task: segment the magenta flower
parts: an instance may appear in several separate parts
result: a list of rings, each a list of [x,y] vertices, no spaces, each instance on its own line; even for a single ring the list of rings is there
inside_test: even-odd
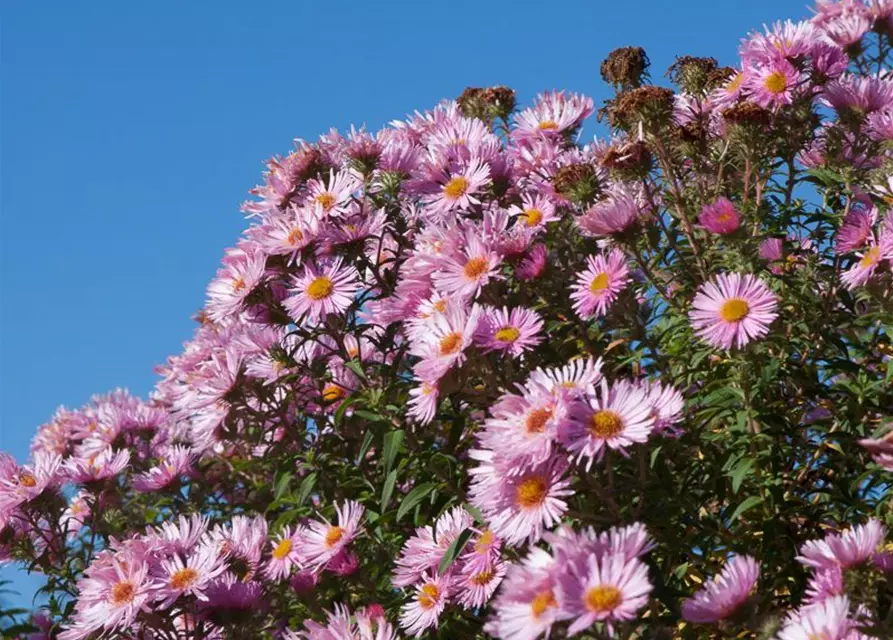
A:
[[[522,198],[522,202],[521,206],[514,206],[509,209],[509,214],[516,218],[519,224],[530,229],[543,230],[548,223],[559,220],[560,216],[556,214],[556,209],[554,204],[550,199],[540,194],[536,195],[526,195]]]
[[[747,87],[750,92],[750,99],[761,107],[768,108],[778,108],[792,102],[804,81],[799,71],[789,62],[782,58],[776,58],[770,63],[754,70],[748,81]]]
[[[516,273],[519,278],[524,281],[529,281],[537,278],[544,272],[548,256],[548,252],[544,244],[536,244],[528,250],[516,268]]]
[[[284,306],[294,319],[299,319],[305,315],[312,320],[321,321],[328,315],[342,313],[349,307],[360,287],[357,271],[352,267],[342,267],[342,258],[338,258],[322,268],[316,268],[309,264],[305,268],[303,274],[294,278],[292,285],[292,295],[285,299]]]
[[[464,210],[481,202],[477,194],[491,182],[490,167],[478,159],[468,165],[465,169],[451,174],[446,174],[438,186],[439,190],[428,204],[432,213],[445,214],[455,210]]]
[[[861,208],[857,208],[850,211],[844,219],[835,241],[835,250],[838,254],[842,254],[863,248],[872,237],[872,228],[877,216],[877,210],[873,208],[869,211]]]
[[[711,204],[707,205],[702,209],[698,220],[700,224],[710,232],[716,234],[731,234],[738,230],[740,223],[740,217],[736,208],[732,202],[726,198],[720,197]]]
[[[574,310],[584,320],[596,316],[603,316],[630,281],[628,268],[624,253],[616,248],[606,255],[602,254],[587,257],[587,269],[577,274],[576,284],[572,288],[571,298],[574,302]]]
[[[522,110],[516,117],[516,122],[512,134],[517,140],[526,140],[544,137],[548,138],[558,136],[567,131],[576,129],[594,111],[594,104],[592,99],[578,94],[559,91],[540,94],[536,104],[533,108]]]
[[[46,490],[55,488],[61,481],[60,472],[62,457],[53,453],[39,451],[34,454],[32,465],[19,466],[12,457],[7,454],[0,452],[0,516],[25,503],[33,500],[40,496]]]
[[[99,453],[85,458],[70,458],[66,460],[65,465],[68,477],[72,482],[83,483],[107,479],[119,474],[128,466],[130,459],[130,450],[124,449],[116,451],[109,445]]]
[[[246,242],[241,247],[229,250],[223,261],[223,265],[218,271],[216,277],[209,285],[207,291],[208,300],[206,308],[209,316],[214,320],[219,321],[240,311],[246,298],[262,280],[265,270],[266,256]]]
[[[855,631],[856,623],[849,618],[849,601],[846,596],[835,596],[827,599],[817,604],[805,606],[789,616],[778,636],[778,640],[812,640],[817,638],[823,640],[862,640],[863,636]]]
[[[443,314],[434,317],[428,331],[414,342],[411,353],[422,358],[413,370],[419,378],[427,381],[438,380],[453,366],[462,364],[466,357],[465,351],[472,343],[482,315],[482,308],[477,305],[468,310],[461,306],[455,306]]]
[[[618,190],[606,199],[592,206],[581,216],[577,218],[576,223],[584,234],[599,237],[617,235],[631,228],[638,220],[642,214],[640,207],[635,198],[625,191]]]
[[[766,335],[772,322],[777,316],[777,298],[762,281],[751,274],[719,274],[700,288],[692,303],[693,309],[689,315],[696,334],[711,345],[730,350],[733,346],[742,347],[752,340]]]
[[[434,276],[434,283],[443,294],[453,294],[466,298],[472,298],[492,279],[498,277],[498,268],[501,261],[497,253],[493,251],[477,237],[471,236],[460,258],[450,258],[445,260],[442,270]]]
[[[748,598],[759,577],[759,564],[752,558],[746,555],[733,557],[726,564],[721,573],[717,575],[692,597],[682,604],[682,616],[688,621],[700,623],[712,623],[731,616]]]
[[[879,521],[872,518],[866,524],[853,527],[846,530],[839,534],[829,534],[824,539],[807,541],[800,549],[800,554],[797,559],[803,564],[818,569],[829,569],[837,566],[847,568],[861,564],[869,560],[884,540],[887,530]]]
[[[496,309],[486,309],[483,318],[478,328],[476,339],[486,351],[502,351],[516,357],[527,351],[533,350],[543,339],[541,332],[543,328],[543,322],[540,316],[534,311],[523,308],[514,308],[510,312],[508,308]]]
[[[184,446],[176,445],[165,454],[157,466],[151,468],[146,472],[133,478],[133,486],[135,490],[143,492],[153,492],[165,488],[182,477],[192,472],[192,464],[196,456],[193,452]]]
[[[510,638],[520,640],[535,640],[544,634],[548,637],[551,628],[560,614],[555,592],[555,560],[544,550],[533,546],[527,556],[520,562],[509,567],[504,581],[493,606],[494,612],[491,635],[500,638]]]
[[[341,171],[337,172],[331,171],[327,181],[319,180],[313,180],[308,183],[309,191],[307,202],[313,208],[316,215],[321,218],[336,217],[346,214],[353,199],[353,195],[361,186],[361,180],[351,171]]]
[[[882,247],[871,238],[867,247],[862,253],[857,255],[858,261],[853,264],[848,270],[841,275],[841,280],[846,288],[852,290],[863,285],[870,280],[880,265],[884,257],[882,253]]]

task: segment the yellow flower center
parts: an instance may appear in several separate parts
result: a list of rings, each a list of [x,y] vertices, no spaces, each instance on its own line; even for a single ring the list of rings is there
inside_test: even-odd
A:
[[[599,586],[591,588],[585,593],[585,603],[587,608],[591,611],[597,613],[603,613],[611,611],[621,604],[622,598],[620,590],[613,586],[609,585],[599,585]]]
[[[764,81],[764,86],[770,93],[777,94],[784,92],[787,87],[787,79],[783,73],[776,71],[767,76]]]
[[[525,424],[525,429],[528,434],[539,433],[543,433],[545,429],[545,425],[551,417],[552,413],[550,409],[542,408],[535,409],[528,414]]]
[[[530,606],[534,619],[538,619],[549,609],[557,606],[557,603],[554,594],[551,590],[545,590],[536,595],[531,602]]]
[[[135,596],[136,589],[134,583],[127,581],[116,583],[112,588],[110,601],[113,606],[121,606],[132,602]]]
[[[446,298],[442,298],[436,302],[431,306],[440,313],[444,313],[446,310],[448,302]]]
[[[524,508],[531,508],[541,505],[544,501],[548,491],[548,487],[545,479],[539,476],[534,476],[526,479],[519,484],[516,489],[516,499],[519,505]]]
[[[488,271],[489,265],[489,261],[483,257],[476,257],[469,260],[465,265],[463,270],[466,277],[472,280],[475,280]]]
[[[417,600],[423,609],[429,609],[435,607],[440,594],[438,587],[434,584],[429,583],[422,586],[417,597]]]
[[[316,301],[324,299],[330,296],[334,289],[334,282],[327,276],[323,275],[315,278],[308,286],[306,292],[311,299]]]
[[[443,337],[440,341],[440,355],[451,355],[457,352],[461,348],[462,340],[462,334],[458,332],[452,332]]]
[[[323,389],[323,399],[327,402],[333,402],[343,397],[346,393],[342,387],[334,383],[327,383]]]
[[[880,257],[880,248],[876,246],[868,250],[862,258],[859,263],[860,267],[864,268],[868,268],[878,262]]]
[[[727,322],[736,322],[741,320],[748,315],[750,311],[750,307],[747,301],[739,298],[735,298],[725,301],[720,309],[720,315],[721,319]]]
[[[304,234],[299,229],[295,228],[288,233],[287,239],[288,245],[295,246],[301,242],[304,238]]]
[[[609,276],[607,272],[603,272],[596,275],[590,283],[590,291],[594,293],[598,293],[608,288],[610,281]]]
[[[26,472],[19,475],[19,481],[20,485],[29,488],[35,487],[37,483],[35,477],[31,474]]]
[[[189,588],[197,581],[198,573],[195,569],[189,568],[183,568],[172,575],[170,581],[170,588],[178,590],[184,590]]]
[[[276,546],[272,552],[273,559],[281,560],[287,557],[291,552],[293,544],[290,538],[283,538]]]
[[[543,212],[539,209],[535,208],[531,208],[524,212],[524,216],[525,222],[528,227],[534,227],[542,221],[543,217]]]
[[[497,331],[494,335],[495,339],[500,342],[513,343],[520,337],[520,332],[516,327],[506,326]]]
[[[622,418],[614,411],[604,409],[595,412],[591,419],[590,433],[595,437],[605,439],[617,436],[623,430],[624,424]]]
[[[483,586],[487,584],[492,580],[494,576],[494,572],[491,570],[486,570],[479,573],[473,575],[471,579],[473,583],[478,585]]]
[[[443,187],[443,194],[448,198],[455,201],[465,195],[469,186],[468,180],[462,176],[456,176],[447,182]]]
[[[243,290],[247,285],[246,281],[240,276],[232,279],[232,288],[234,293],[237,293]]]
[[[482,554],[488,551],[490,546],[494,543],[494,534],[488,529],[483,532],[475,543],[474,548],[477,553]]]
[[[739,71],[731,80],[727,85],[726,90],[728,93],[732,93],[736,91],[742,84],[744,79],[744,75]]]
[[[559,127],[558,123],[553,120],[545,120],[538,123],[538,130],[557,130]]]
[[[344,531],[340,526],[331,526],[328,531],[325,538],[325,543],[328,548],[332,547],[339,543],[343,537]]]
[[[336,198],[334,194],[328,192],[324,192],[316,196],[316,202],[322,207],[324,211],[328,211],[332,209],[336,201]]]

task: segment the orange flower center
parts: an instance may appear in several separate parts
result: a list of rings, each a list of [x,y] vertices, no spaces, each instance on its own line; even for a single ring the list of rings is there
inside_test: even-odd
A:
[[[136,589],[134,583],[126,581],[117,583],[112,587],[111,594],[111,603],[115,606],[121,606],[132,602],[135,596]]]
[[[291,552],[293,544],[290,538],[283,538],[276,546],[272,552],[273,559],[281,560],[287,557]]]
[[[483,586],[487,584],[492,580],[494,576],[494,572],[491,570],[486,570],[479,573],[473,575],[471,579],[473,583],[478,585]]]
[[[32,488],[36,486],[37,482],[35,477],[29,473],[25,472],[20,475],[19,480],[20,485],[28,488]]]
[[[552,415],[551,409],[541,408],[532,411],[528,414],[525,425],[526,432],[529,434],[536,433],[543,433],[545,429],[545,425]]]
[[[183,568],[172,575],[170,581],[170,587],[177,590],[184,590],[189,588],[197,581],[198,573],[195,569],[189,568]]]
[[[744,75],[739,71],[731,80],[726,87],[726,91],[729,93],[736,91],[742,84],[744,79]]]
[[[334,194],[328,192],[324,192],[316,196],[316,200],[323,209],[324,211],[328,211],[332,209],[336,201],[336,198]]]
[[[300,229],[294,228],[289,233],[287,237],[287,241],[289,245],[294,246],[300,243],[304,239],[304,235]]]
[[[770,93],[777,94],[784,92],[787,87],[787,79],[783,73],[776,71],[767,76],[764,81],[764,86]]]
[[[440,341],[440,355],[451,355],[457,352],[461,348],[462,340],[462,334],[458,332],[452,332],[443,337]]]
[[[448,301],[446,298],[442,298],[434,303],[432,306],[434,309],[440,313],[444,313],[447,307]]]
[[[345,530],[339,526],[334,526],[329,528],[325,538],[325,543],[328,548],[330,548],[334,546],[341,541]]]
[[[538,123],[538,130],[557,130],[559,127],[558,123],[553,120],[545,120]]]
[[[539,619],[539,617],[549,609],[557,606],[557,603],[554,594],[551,590],[544,590],[546,591],[539,592],[533,599],[530,606],[534,619]]]
[[[590,291],[594,293],[598,293],[608,288],[610,281],[609,276],[607,272],[601,272],[594,277],[590,284]]]
[[[466,194],[469,186],[469,182],[464,176],[456,176],[447,182],[443,187],[443,194],[448,198],[452,200],[457,200]]]
[[[862,258],[859,263],[860,267],[864,268],[868,268],[875,264],[879,260],[880,256],[880,248],[876,246],[868,250]]]
[[[311,299],[317,301],[324,299],[330,296],[334,289],[334,284],[328,276],[323,275],[315,278],[308,286],[306,292]]]
[[[463,270],[466,277],[470,279],[475,280],[488,271],[489,267],[489,261],[483,257],[476,257],[469,260],[465,265]]]
[[[323,389],[323,399],[328,402],[333,402],[343,397],[346,393],[342,387],[333,383],[327,383]]]
[[[543,218],[543,214],[541,210],[536,208],[531,208],[524,212],[524,217],[527,227],[533,227],[540,223]]]
[[[622,418],[615,412],[610,410],[602,409],[594,413],[591,419],[590,433],[595,437],[605,439],[617,436],[623,430],[624,424]]]
[[[622,601],[621,591],[612,585],[600,585],[599,586],[591,588],[585,593],[585,603],[587,608],[591,611],[597,613],[603,613],[613,611]]]
[[[516,327],[507,326],[500,329],[494,334],[494,338],[499,342],[514,343],[520,336],[520,332]]]
[[[243,290],[247,285],[246,281],[240,276],[232,279],[232,288],[234,293],[237,293]]]
[[[429,609],[435,607],[440,594],[438,587],[434,584],[429,583],[421,587],[420,591],[417,597],[417,600],[423,609]]]
[[[485,553],[494,542],[494,534],[488,529],[483,532],[475,543],[474,547],[476,552],[480,554]]]
[[[545,479],[539,476],[534,476],[526,479],[519,484],[516,489],[516,498],[519,505],[524,508],[531,508],[541,505],[544,501],[548,491],[548,487]]]
[[[720,315],[721,319],[727,322],[736,322],[741,320],[748,315],[750,311],[750,307],[747,301],[739,298],[735,298],[725,301],[720,309]]]

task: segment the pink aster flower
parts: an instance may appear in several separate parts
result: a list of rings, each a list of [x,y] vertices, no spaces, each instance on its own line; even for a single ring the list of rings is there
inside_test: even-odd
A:
[[[206,589],[210,582],[225,570],[225,565],[216,548],[212,545],[205,544],[198,547],[184,559],[177,555],[161,562],[160,575],[153,585],[155,592],[154,598],[161,600],[160,608],[169,608],[179,597],[190,595],[201,601],[207,601]]]
[[[456,305],[449,309],[446,314],[436,316],[430,326],[428,332],[413,344],[410,353],[423,358],[416,366],[414,372],[423,380],[438,380],[453,366],[462,364],[465,360],[465,351],[472,343],[478,327],[483,308],[475,304],[469,311],[462,306]]]
[[[462,170],[452,174],[447,174],[438,186],[439,190],[428,204],[432,213],[446,213],[456,210],[465,210],[476,204],[480,204],[480,200],[476,195],[491,182],[489,166],[480,160],[475,160]]]
[[[417,586],[413,600],[403,605],[401,609],[400,625],[406,632],[414,637],[420,637],[427,628],[437,628],[440,614],[442,613],[450,593],[450,578],[435,576],[430,576]]]
[[[684,399],[681,393],[674,387],[657,382],[650,382],[641,386],[651,407],[651,414],[654,421],[654,433],[675,437],[681,436],[682,430],[675,427],[681,418],[684,408]]]
[[[863,248],[872,237],[872,227],[877,218],[877,209],[866,210],[861,208],[851,209],[844,219],[835,241],[835,252],[841,254]]]
[[[750,99],[759,106],[766,108],[777,108],[791,103],[803,82],[800,72],[789,62],[782,58],[777,58],[769,64],[756,68],[749,77],[747,87],[750,91]]]
[[[740,217],[736,208],[732,202],[724,197],[720,197],[710,204],[705,206],[702,210],[698,219],[699,223],[711,233],[724,235],[733,233],[738,230],[740,223]]]
[[[543,321],[537,312],[521,307],[510,310],[506,308],[500,309],[487,309],[479,326],[476,338],[486,351],[503,351],[517,357],[526,351],[530,351],[544,339],[540,334],[543,328]]]
[[[824,87],[823,95],[824,102],[839,112],[847,110],[853,110],[861,116],[883,110],[893,104],[893,82],[884,78],[876,77],[845,75]]]
[[[567,419],[567,408],[562,399],[536,383],[528,383],[522,395],[504,394],[490,410],[492,417],[487,419],[478,437],[482,446],[499,452],[501,456],[513,459],[507,473],[523,471],[526,465],[539,463],[549,458],[552,454],[558,431]]]
[[[685,601],[682,606],[682,615],[685,620],[700,623],[712,623],[731,616],[748,598],[759,577],[759,564],[750,556],[736,556],[728,561],[720,574],[718,574],[691,598]]]
[[[584,234],[596,237],[611,236],[620,234],[629,229],[636,223],[642,214],[642,210],[634,197],[625,191],[617,190],[606,199],[593,205],[581,216],[576,219],[576,223]]]
[[[604,621],[611,632],[613,621],[632,620],[647,603],[652,586],[649,580],[647,567],[640,559],[629,560],[620,555],[609,555],[598,559],[594,554],[589,556],[586,568],[583,572],[571,571],[559,574],[557,588],[557,598],[563,615],[573,620],[567,631],[571,636],[586,629],[598,621]]]
[[[815,604],[835,596],[845,595],[845,591],[844,574],[842,568],[837,566],[815,570],[810,578],[806,588],[806,594],[804,600],[805,604]]]
[[[453,294],[466,298],[472,298],[493,278],[497,277],[499,265],[501,261],[497,253],[491,249],[476,236],[470,234],[466,247],[459,258],[450,258],[445,260],[443,268],[433,278],[435,284],[440,292],[447,294]]]
[[[544,244],[536,244],[529,249],[522,258],[515,270],[516,275],[523,281],[528,281],[536,279],[542,274],[546,266],[548,256],[548,252]]]
[[[550,199],[540,194],[534,195],[524,195],[521,206],[514,206],[510,208],[509,214],[517,218],[518,223],[530,229],[544,229],[547,224],[560,219],[556,212],[555,206]]]
[[[361,533],[360,522],[365,508],[357,502],[347,501],[341,506],[335,506],[338,524],[334,525],[325,520],[323,522],[313,521],[308,526],[300,546],[299,554],[303,565],[309,568],[319,568],[324,566],[351,543]]]
[[[574,302],[574,310],[584,320],[592,317],[605,315],[607,310],[629,283],[629,271],[624,253],[616,248],[606,255],[602,254],[587,257],[587,269],[577,274],[576,284],[572,288],[571,298]]]
[[[300,552],[302,548],[304,529],[298,525],[293,531],[291,527],[286,527],[271,543],[271,552],[265,568],[265,574],[272,580],[282,580],[288,577],[296,566],[300,569]]]
[[[841,280],[844,284],[846,288],[852,290],[863,285],[871,279],[883,259],[882,250],[882,246],[874,242],[874,238],[871,238],[867,249],[859,255],[857,255],[858,259],[848,270],[841,275]]]
[[[93,496],[85,490],[79,490],[69,501],[68,506],[60,518],[60,527],[65,530],[69,538],[75,538],[85,525],[92,512],[92,504],[94,500]]]
[[[497,560],[487,567],[474,567],[465,565],[459,574],[454,580],[453,585],[458,603],[467,609],[477,609],[483,607],[490,599],[504,577],[507,567],[505,562]]]
[[[804,607],[793,613],[788,619],[779,633],[778,640],[860,640],[858,635],[851,635],[857,625],[848,617],[850,605],[847,596],[838,596],[826,599],[820,603]]]
[[[767,335],[770,325],[777,316],[777,297],[763,282],[753,275],[731,273],[718,275],[700,288],[692,303],[693,309],[689,315],[696,334],[711,345],[730,350],[733,346],[742,347],[752,340]]]
[[[424,381],[416,381],[419,383],[409,391],[410,398],[407,404],[408,408],[407,415],[412,419],[422,424],[429,424],[433,419],[437,410],[439,398],[439,389],[436,381],[432,382]]]
[[[207,532],[208,521],[207,517],[196,514],[186,516],[181,514],[176,521],[170,520],[164,522],[147,536],[157,543],[165,552],[184,554],[190,552]]]
[[[800,554],[797,559],[803,564],[818,569],[825,569],[837,566],[846,568],[862,564],[870,559],[884,540],[887,530],[878,520],[869,519],[867,523],[850,528],[839,534],[829,534],[823,539],[807,541],[800,549]]]
[[[348,212],[354,192],[358,190],[362,184],[359,178],[351,171],[331,171],[327,181],[320,180],[311,180],[308,184],[308,192],[307,204],[313,207],[316,215],[323,218],[328,217],[338,217]]]
[[[523,561],[509,567],[504,581],[493,606],[494,618],[491,622],[490,634],[503,640],[534,640],[548,634],[560,613],[555,594],[554,566],[556,561],[544,550],[534,547]]]
[[[529,381],[544,388],[551,393],[560,396],[568,396],[577,397],[594,393],[596,384],[602,379],[603,360],[601,358],[595,359],[591,357],[585,358],[580,357],[573,359],[563,366],[544,369],[539,368],[530,374]]]
[[[321,268],[307,264],[302,274],[293,280],[292,294],[282,303],[293,318],[298,319],[306,314],[308,318],[320,321],[330,314],[342,313],[349,307],[360,286],[356,269],[348,266],[342,267],[341,257]]]
[[[540,95],[534,107],[522,111],[515,117],[515,126],[512,132],[513,137],[520,140],[533,139],[540,137],[553,137],[581,126],[583,120],[593,112],[594,106],[592,99],[575,93],[566,94],[563,90],[554,92],[546,92]]]
[[[106,479],[118,475],[128,466],[130,459],[130,451],[126,449],[115,451],[109,446],[100,452],[85,459],[81,458],[69,458],[65,463],[69,480],[78,483],[83,483]]]
[[[165,488],[185,475],[189,475],[192,470],[192,464],[195,458],[195,454],[185,446],[174,445],[163,457],[157,466],[151,468],[146,472],[133,478],[133,486],[135,490],[142,492],[152,492]]]
[[[625,381],[615,383],[609,387],[606,381],[602,380],[599,392],[589,397],[589,401],[576,404],[571,411],[571,420],[560,435],[562,442],[576,460],[588,459],[586,466],[587,472],[594,461],[601,459],[607,448],[614,449],[625,455],[625,450],[633,444],[645,442],[654,428],[654,423],[647,397],[638,385]]]
[[[228,251],[223,261],[223,266],[219,269],[215,278],[209,285],[207,291],[208,301],[206,307],[207,313],[212,320],[219,321],[240,311],[246,298],[262,280],[265,270],[266,256],[259,251],[236,248]]]
[[[0,515],[7,513],[18,506],[35,499],[45,491],[56,487],[61,480],[59,471],[62,461],[62,457],[54,453],[38,451],[34,453],[32,464],[21,466],[17,465],[14,459],[7,454],[0,452]]]

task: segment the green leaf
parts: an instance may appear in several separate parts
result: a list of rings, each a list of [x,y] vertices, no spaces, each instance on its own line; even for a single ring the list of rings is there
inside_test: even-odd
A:
[[[753,458],[744,458],[738,462],[735,467],[729,475],[732,481],[732,491],[736,495],[745,477],[757,461]]]
[[[383,486],[381,496],[381,507],[383,512],[386,511],[394,489],[397,477],[397,471],[393,470],[388,475]]]
[[[275,484],[274,497],[275,501],[281,499],[285,492],[287,491],[289,483],[294,475],[290,472],[286,472],[281,474]]]
[[[453,542],[447,550],[438,567],[438,575],[444,575],[449,568],[464,548],[472,534],[472,529],[464,529],[460,534]]]
[[[359,377],[364,380],[368,379],[367,378],[360,362],[356,359],[352,359],[352,360],[345,362],[344,365]]]
[[[382,461],[386,473],[390,472],[391,468],[405,436],[404,430],[395,430],[385,435],[384,442]]]
[[[729,524],[732,523],[746,511],[762,502],[762,497],[758,496],[751,496],[738,505],[738,506],[729,518]]]
[[[354,411],[354,414],[365,419],[369,421],[375,422],[379,422],[386,421],[386,418],[379,413],[365,410],[358,409]]]
[[[424,483],[414,488],[403,500],[397,512],[396,519],[399,522],[402,518],[425,498],[429,493],[435,489],[436,485],[433,483]]]
[[[300,486],[297,501],[299,506],[303,504],[309,496],[315,485],[317,477],[317,472],[313,472],[305,477]]]
[[[373,430],[367,430],[362,444],[359,453],[357,461],[358,464],[361,464],[369,450],[373,441],[374,435]]]
[[[469,513],[470,513],[478,524],[486,524],[486,519],[478,508],[468,503],[463,503],[463,508]]]

